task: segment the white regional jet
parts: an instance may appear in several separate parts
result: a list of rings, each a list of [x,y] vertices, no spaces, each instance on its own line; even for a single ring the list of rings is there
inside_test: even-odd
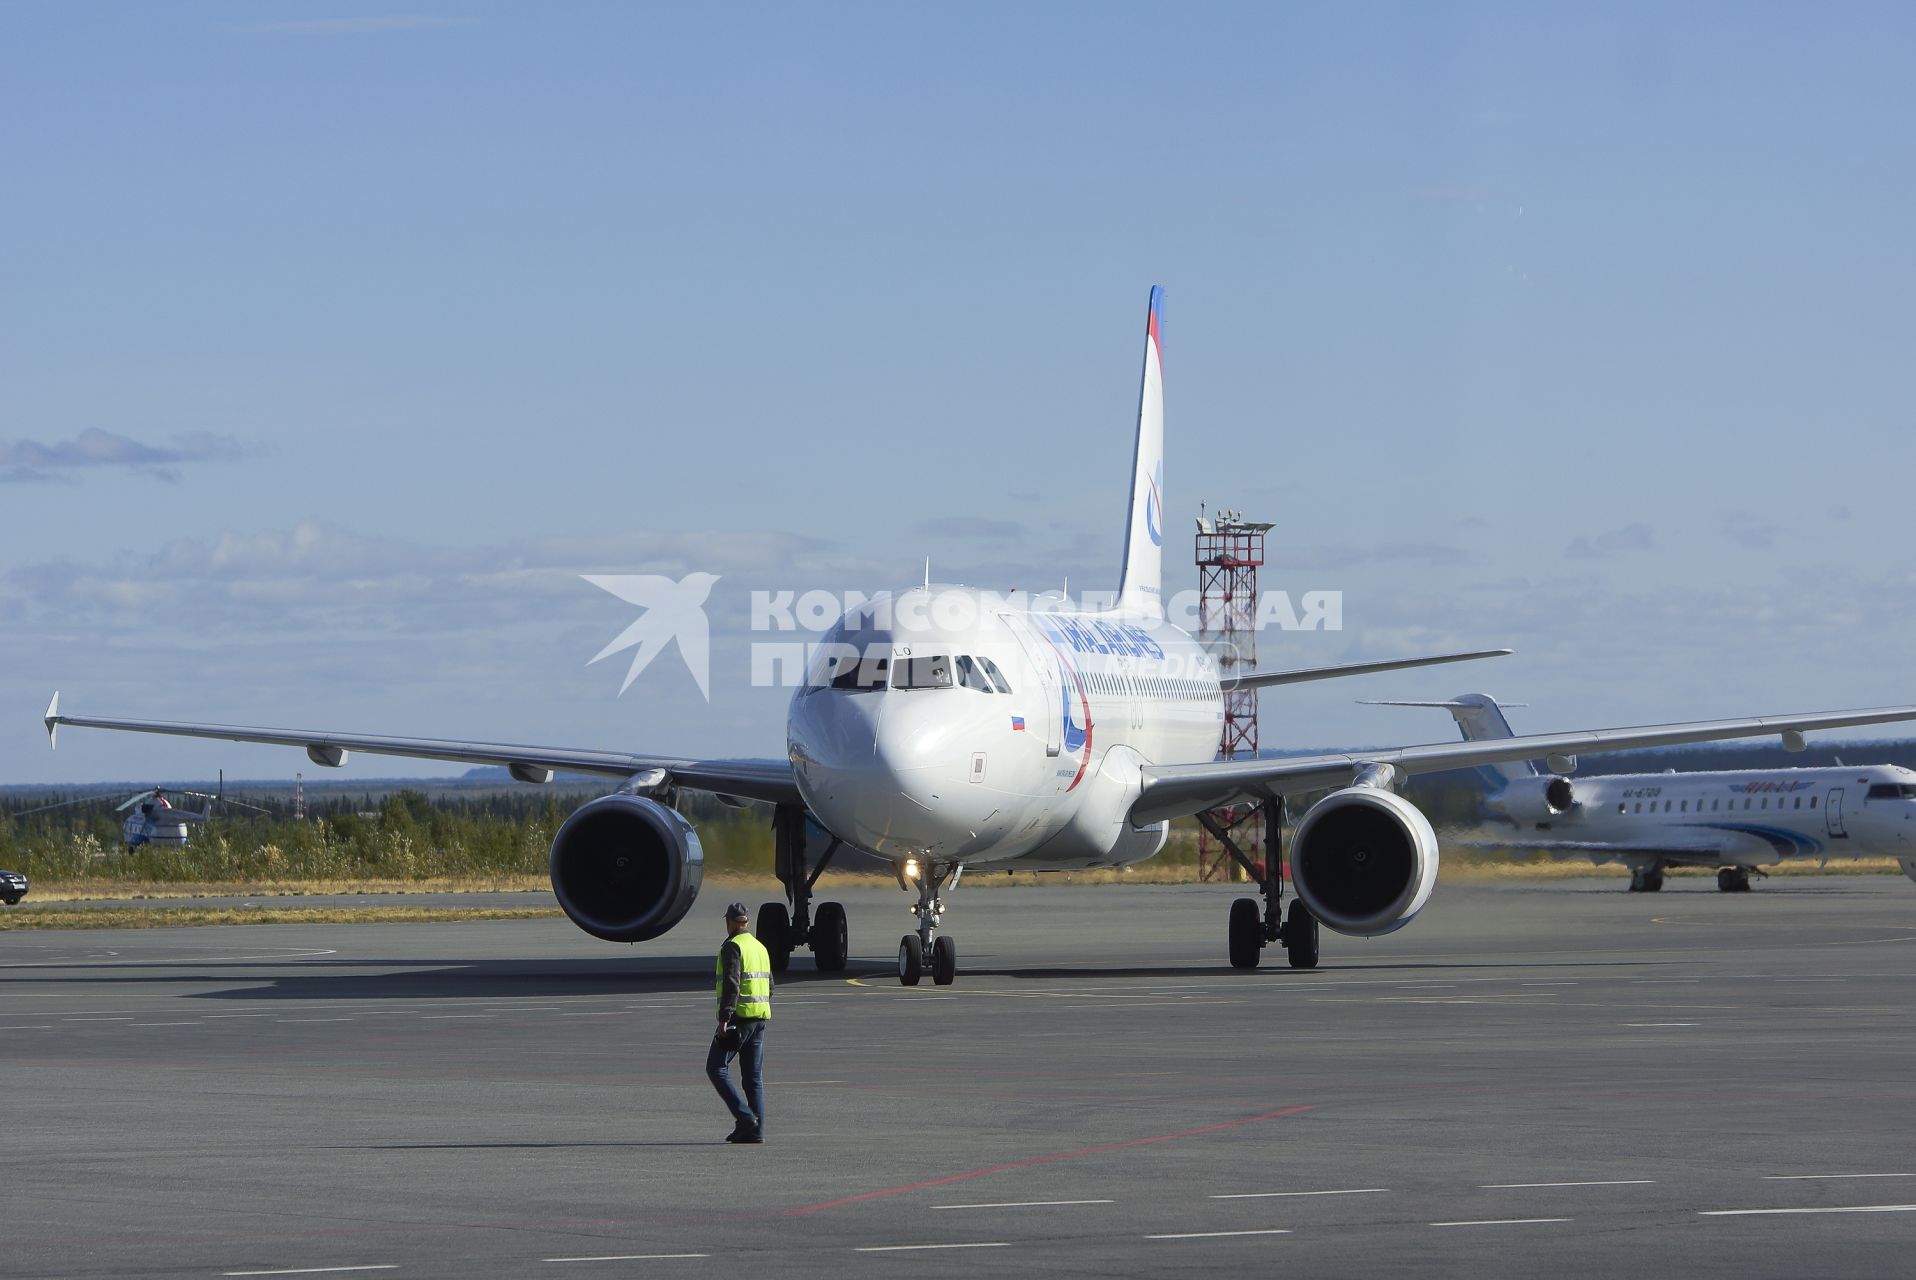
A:
[[[516,779],[541,783],[559,769],[620,779],[617,791],[579,807],[554,836],[549,873],[559,904],[578,927],[607,941],[636,942],[664,934],[688,913],[702,878],[702,854],[693,827],[672,806],[683,789],[773,803],[777,867],[788,900],[761,911],[759,933],[781,968],[797,945],[809,945],[821,970],[842,969],[848,948],[845,911],[835,902],[811,907],[815,881],[843,844],[889,861],[915,902],[916,930],[899,941],[899,980],[950,983],[956,970],[956,946],[939,932],[945,890],[966,871],[1118,867],[1150,859],[1164,844],[1170,819],[1242,802],[1267,805],[1267,830],[1278,835],[1282,796],[1332,788],[1297,824],[1289,852],[1295,898],[1285,919],[1279,856],[1267,856],[1261,897],[1235,900],[1228,920],[1231,964],[1254,968],[1266,943],[1283,943],[1294,966],[1316,964],[1318,921],[1351,936],[1383,935],[1404,925],[1427,904],[1438,868],[1438,842],[1427,818],[1397,792],[1407,775],[1572,751],[1649,746],[1916,719],[1916,706],[1604,730],[1276,759],[1215,760],[1221,712],[1219,666],[1193,636],[1166,621],[1160,593],[1164,516],[1161,290],[1152,290],[1118,594],[1113,608],[1083,611],[1064,599],[921,587],[877,599],[848,612],[819,650],[819,665],[788,706],[786,762],[714,760],[596,750],[63,715],[56,696],[44,719],[50,735],[63,725],[299,746],[319,765],[341,766],[353,751],[507,766]],[[1454,655],[1242,676],[1254,688],[1490,655]],[[815,858],[807,841],[808,817],[833,838]]]
[[[1751,871],[1787,860],[1894,856],[1910,879],[1916,880],[1916,771],[1891,765],[1600,775],[1573,779],[1574,760],[1554,760],[1540,771],[1534,761],[1504,762],[1478,767],[1487,811],[1514,826],[1517,834],[1480,843],[1628,866],[1631,892],[1660,891],[1667,866],[1715,866],[1722,892],[1748,891]],[[1467,742],[1500,741],[1514,737],[1500,705],[1488,694],[1470,693],[1443,702],[1375,701],[1366,705],[1427,706],[1449,710]]]

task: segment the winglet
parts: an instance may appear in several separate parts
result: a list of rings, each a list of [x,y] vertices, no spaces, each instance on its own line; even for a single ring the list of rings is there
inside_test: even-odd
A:
[[[44,723],[49,735],[50,749],[57,749],[57,728],[61,721],[58,710],[59,694],[56,690],[49,704],[44,719]]]

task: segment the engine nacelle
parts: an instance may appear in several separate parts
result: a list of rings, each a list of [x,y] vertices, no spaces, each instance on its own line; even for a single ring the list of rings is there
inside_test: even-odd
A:
[[[1491,806],[1516,822],[1547,822],[1573,809],[1578,803],[1573,783],[1569,778],[1560,776],[1542,776],[1515,780],[1504,789]]]
[[[1320,922],[1338,932],[1359,936],[1376,936],[1392,932],[1409,921],[1426,903],[1434,886],[1439,860],[1438,840],[1430,823],[1414,805],[1391,791],[1361,785],[1337,791],[1310,809],[1294,832],[1290,849],[1290,874],[1298,896]]]
[[[617,793],[588,802],[570,816],[555,835],[550,852],[550,878],[558,903],[580,929],[611,942],[637,942],[657,937],[675,926],[690,910],[702,882],[703,852],[693,827],[679,812],[648,798]]]
[[[1905,875],[1913,881],[1916,881],[1916,858],[1899,858],[1899,864]]]

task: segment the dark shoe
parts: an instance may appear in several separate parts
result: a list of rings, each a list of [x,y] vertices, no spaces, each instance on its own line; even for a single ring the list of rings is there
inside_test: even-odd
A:
[[[741,1126],[725,1137],[726,1143],[755,1145],[763,1143],[763,1137],[759,1130]]]

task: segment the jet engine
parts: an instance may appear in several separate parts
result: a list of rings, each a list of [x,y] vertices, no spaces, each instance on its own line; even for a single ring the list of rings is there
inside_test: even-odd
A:
[[[1571,810],[1577,803],[1574,786],[1569,778],[1560,776],[1542,776],[1512,781],[1497,798],[1494,807],[1516,822],[1547,822]]]
[[[1397,930],[1423,908],[1433,888],[1439,861],[1438,841],[1430,823],[1415,806],[1393,792],[1370,786],[1355,786],[1333,793],[1308,811],[1291,839],[1290,872],[1297,895],[1321,923],[1339,932],[1357,936],[1377,936]]]
[[[678,812],[649,798],[617,793],[588,802],[570,816],[555,835],[550,852],[550,878],[560,906],[579,928],[600,938],[617,942],[638,942],[657,937],[675,926],[690,910],[702,882],[703,852],[693,826]]]

